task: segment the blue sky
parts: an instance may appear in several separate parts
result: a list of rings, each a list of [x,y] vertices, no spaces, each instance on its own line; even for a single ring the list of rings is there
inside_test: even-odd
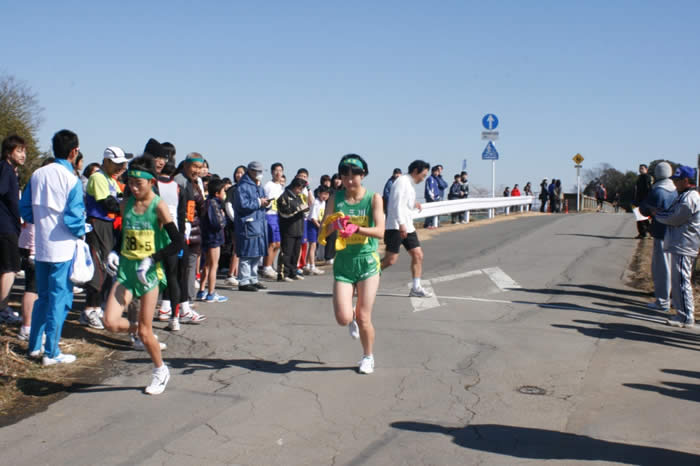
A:
[[[681,163],[694,164],[700,149],[700,94],[698,90],[700,35],[700,2],[590,1],[411,2],[406,0],[381,2],[68,2],[12,2],[3,25],[3,72],[16,76],[36,91],[45,110],[39,137],[42,148],[49,148],[52,133],[64,127],[78,132],[87,161],[98,161],[106,145],[118,145],[139,154],[150,136],[175,143],[180,157],[193,150],[205,155],[215,172],[228,177],[238,163],[283,161],[289,173],[304,165],[316,182],[322,173],[332,173],[341,155],[352,151],[365,156],[371,166],[367,186],[379,190],[395,165],[404,168],[416,157],[444,165],[449,179],[467,157],[472,184],[491,188],[491,162],[482,161],[481,119],[487,112],[498,115],[501,139],[495,143],[502,158],[496,163],[497,185],[537,183],[544,177],[563,179],[567,190],[576,184],[572,156],[580,151],[587,169],[606,162],[623,171],[662,156]]]

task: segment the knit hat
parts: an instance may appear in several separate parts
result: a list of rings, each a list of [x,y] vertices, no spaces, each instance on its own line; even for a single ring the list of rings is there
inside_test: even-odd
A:
[[[665,162],[661,162],[656,165],[654,172],[654,176],[656,180],[660,180],[669,178],[673,174],[672,168],[669,163]]]
[[[144,150],[144,154],[149,154],[156,158],[168,158],[169,154],[164,146],[155,139],[154,138],[150,138],[147,143]]]

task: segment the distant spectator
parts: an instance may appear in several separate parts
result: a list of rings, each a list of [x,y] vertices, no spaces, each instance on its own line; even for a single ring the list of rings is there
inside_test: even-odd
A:
[[[648,173],[648,166],[642,163],[639,167],[639,173],[635,186],[634,205],[638,207],[642,204],[649,194],[652,186],[652,178]],[[648,218],[643,220],[637,221],[637,226],[638,234],[636,238],[641,239],[646,237],[648,233],[650,224]]]
[[[426,203],[436,202],[441,200],[439,187],[440,165],[432,167],[431,174],[425,181],[424,195]],[[424,227],[430,229],[437,228],[438,222],[438,216],[426,217],[424,223]]]
[[[448,200],[458,200],[464,198],[465,195],[461,188],[461,178],[459,174],[455,174],[453,183],[450,187],[448,194]],[[461,223],[464,218],[464,212],[455,212],[451,214],[452,224]]]
[[[603,211],[603,204],[604,202],[607,198],[607,191],[603,183],[601,182],[600,182],[596,190],[597,212],[599,212]]]
[[[515,184],[511,192],[511,197],[521,196],[521,193],[519,189],[519,185],[517,184]]]
[[[510,192],[510,187],[506,187],[503,192],[503,197],[510,197],[511,191]]]
[[[294,178],[290,184],[277,200],[278,211],[280,218],[280,225],[282,240],[282,245],[280,257],[281,267],[284,273],[282,279],[286,281],[303,280],[303,275],[297,274],[297,264],[301,248],[304,232],[304,214],[309,210],[309,206],[301,196],[301,194],[307,183],[303,178]]]
[[[544,178],[540,185],[540,189],[539,198],[541,203],[540,206],[540,212],[543,213],[546,211],[546,206],[548,199],[548,179]]]
[[[223,204],[225,197],[225,189],[223,181],[219,179],[212,179],[208,185],[209,193],[205,206],[201,224],[202,228],[202,247],[205,259],[204,273],[201,278],[198,298],[210,303],[218,303],[225,302],[229,299],[215,292],[217,274],[221,247],[225,241],[225,233],[226,219],[223,208]]]
[[[394,168],[392,175],[387,181],[384,186],[382,198],[383,198],[384,207],[384,211],[387,212],[388,202],[391,187],[393,183],[402,173],[401,168]]]
[[[692,280],[692,276],[700,242],[700,196],[694,188],[696,176],[695,168],[680,165],[676,170],[672,178],[678,192],[678,197],[667,210],[653,212],[656,220],[668,226],[664,239],[664,251],[671,253],[671,296],[677,315],[667,320],[669,326],[694,329],[694,304]]]
[[[650,228],[650,233],[654,240],[651,269],[656,300],[647,306],[655,310],[668,311],[670,306],[671,278],[671,253],[665,252],[664,238],[668,227],[652,217]],[[664,211],[670,208],[677,196],[675,184],[669,178],[673,172],[671,166],[666,162],[661,162],[656,166],[654,175],[656,180],[649,194],[639,207],[641,214],[648,216],[655,210]],[[616,199],[620,194],[616,193]]]
[[[562,211],[563,199],[564,199],[563,192],[561,185],[561,180],[557,179],[555,182],[554,193],[554,202],[553,211],[559,213]]]
[[[617,192],[616,192],[614,196],[613,205],[615,209],[615,213],[619,213],[619,211],[621,200],[621,195],[619,191]]]

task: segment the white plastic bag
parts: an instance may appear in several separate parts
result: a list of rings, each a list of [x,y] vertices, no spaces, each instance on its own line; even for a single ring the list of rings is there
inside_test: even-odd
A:
[[[83,284],[91,280],[94,274],[95,268],[90,252],[88,244],[83,239],[78,239],[76,242],[76,247],[73,258],[73,262],[71,268],[70,280],[77,285]]]

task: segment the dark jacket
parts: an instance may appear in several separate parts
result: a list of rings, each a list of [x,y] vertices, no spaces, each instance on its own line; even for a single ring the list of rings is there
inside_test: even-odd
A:
[[[461,199],[463,196],[460,182],[456,181],[450,186],[450,189],[448,195],[448,199],[450,200]]]
[[[180,202],[184,208],[185,215],[181,216],[179,214],[178,222],[182,228],[179,230],[185,234],[185,222],[190,223],[191,229],[187,243],[190,248],[196,249],[200,247],[202,241],[201,234],[200,219],[204,206],[205,200],[198,185],[187,178],[182,174],[177,174],[174,179],[180,188]]]
[[[0,160],[0,233],[20,235],[19,192],[18,179],[14,167],[6,160]]]
[[[649,194],[651,190],[652,186],[652,177],[648,174],[640,174],[637,179],[635,187],[635,205],[639,206],[646,198]]]
[[[202,232],[202,244],[204,248],[215,248],[224,244],[225,238],[224,229],[226,225],[226,221],[221,200],[215,197],[207,200],[205,206],[205,215],[203,215],[201,220]]]
[[[261,257],[267,254],[267,237],[266,208],[260,205],[259,199],[264,197],[263,188],[257,185],[247,173],[239,181],[234,202],[234,208],[235,216],[234,221],[236,237],[236,252],[239,257]]]
[[[300,196],[296,195],[293,191],[287,188],[277,200],[277,206],[279,217],[280,229],[282,236],[299,237],[303,236],[304,228],[304,214],[308,209],[308,205],[304,203]]]

